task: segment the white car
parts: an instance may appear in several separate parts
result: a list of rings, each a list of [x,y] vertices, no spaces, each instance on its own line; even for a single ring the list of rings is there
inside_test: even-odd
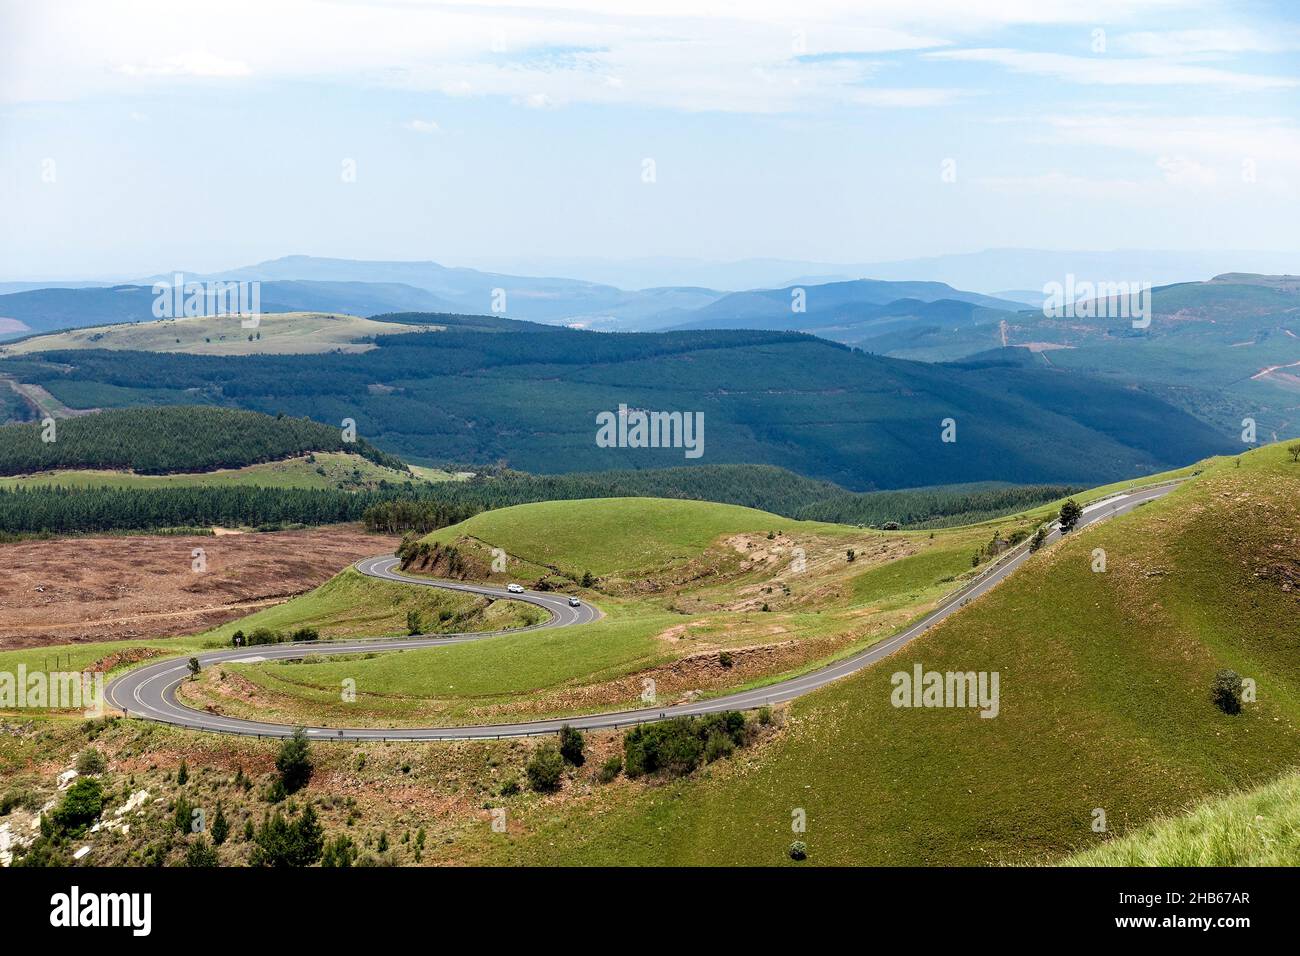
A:
[[[525,589],[520,585],[516,583],[511,583],[507,585],[507,590],[511,593],[523,593]]]
[[[568,598],[568,603],[570,607],[580,607],[581,603],[579,599],[572,596]]]

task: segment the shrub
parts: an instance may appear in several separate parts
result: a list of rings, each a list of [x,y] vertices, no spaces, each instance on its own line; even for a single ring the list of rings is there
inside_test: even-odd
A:
[[[229,833],[229,824],[224,812],[222,803],[218,801],[215,815],[211,829],[211,834],[213,845],[220,846],[225,842]]]
[[[802,841],[796,840],[791,844],[788,852],[791,859],[797,861],[805,860],[807,856],[807,845]]]
[[[623,762],[621,757],[615,755],[607,759],[602,765],[598,775],[598,779],[600,783],[605,784],[609,783],[616,779],[623,769]]]
[[[745,743],[745,722],[743,714],[737,711],[726,711],[698,718],[684,717],[631,728],[624,736],[624,772],[631,778],[660,771],[671,777],[683,776],[693,771],[705,756],[706,742],[715,735],[728,741],[733,749]],[[720,741],[713,746],[718,756],[726,745]]]
[[[6,793],[0,800],[0,816],[9,815],[15,808],[22,808],[30,810],[35,810],[41,806],[41,801],[39,797],[30,791],[20,790],[14,790]]]
[[[206,838],[200,836],[188,843],[185,856],[185,867],[210,868],[219,866],[219,858],[214,848],[208,842]]]
[[[729,668],[733,666],[734,662],[734,658],[730,651],[722,651],[719,655],[719,664],[725,668]],[[769,610],[768,605],[764,603],[763,610],[765,611]]]
[[[1226,714],[1234,715],[1240,713],[1242,709],[1242,698],[1243,684],[1241,676],[1231,669],[1222,669],[1216,673],[1212,683],[1212,698],[1216,706]]]
[[[759,723],[764,726],[772,724],[773,714],[770,706],[766,705],[759,709],[757,717]]]
[[[283,742],[277,755],[275,765],[286,793],[291,794],[297,792],[310,780],[314,767],[309,754],[309,745],[304,728],[297,728],[292,735]]]
[[[181,794],[173,804],[173,821],[176,829],[182,833],[187,833],[191,832],[195,807],[185,794]]]
[[[321,866],[335,868],[349,868],[353,866],[358,854],[357,849],[351,838],[344,834],[340,834],[325,845],[321,859]]]
[[[526,766],[526,771],[531,788],[538,792],[553,792],[559,789],[564,769],[564,759],[559,750],[554,744],[546,743],[533,752]]]
[[[722,758],[730,756],[735,751],[735,745],[725,733],[715,732],[708,737],[705,744],[704,757],[705,761],[710,763]]]
[[[100,783],[93,778],[81,777],[70,786],[59,805],[52,811],[51,822],[58,831],[73,835],[80,834],[99,817],[103,809],[103,793]]]
[[[407,614],[407,627],[408,635],[417,635],[422,633],[423,628],[421,614],[418,609],[410,609]]]
[[[76,770],[80,776],[95,776],[103,773],[106,768],[106,761],[100,752],[94,748],[88,748],[80,753],[76,762]]]
[[[308,805],[295,821],[288,819],[278,809],[258,827],[253,837],[254,846],[250,858],[250,865],[261,867],[298,867],[309,866],[319,860],[323,851],[323,833],[313,807]]]
[[[498,794],[505,797],[518,795],[521,791],[521,787],[517,778],[511,778],[502,785]]]
[[[183,759],[178,768],[176,779],[177,785],[184,786],[188,781],[188,771],[187,762]]]
[[[319,640],[319,633],[317,629],[309,627],[303,627],[294,631],[291,635],[290,640],[294,642],[313,642]]]
[[[585,764],[585,742],[583,734],[578,730],[566,724],[561,729],[559,733],[559,748],[561,755],[566,762],[576,767]]]

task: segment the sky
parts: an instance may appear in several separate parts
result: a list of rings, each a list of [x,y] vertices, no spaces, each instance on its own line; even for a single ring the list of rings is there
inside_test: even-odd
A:
[[[1300,249],[1300,6],[1294,3],[1024,0],[803,0],[786,3],[697,0],[529,0],[435,3],[412,0],[87,0],[0,0],[0,280],[132,277],[170,270],[211,271],[291,254],[380,259],[432,259],[455,266],[511,257],[682,257],[724,261],[764,256],[844,263],[1000,249]]]

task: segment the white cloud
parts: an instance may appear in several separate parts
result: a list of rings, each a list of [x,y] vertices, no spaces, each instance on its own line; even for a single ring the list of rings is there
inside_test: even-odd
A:
[[[1180,187],[1190,187],[1213,186],[1218,182],[1218,176],[1214,169],[1184,156],[1167,157],[1163,156],[1155,161],[1167,184]]]
[[[402,124],[403,128],[413,132],[424,134],[436,134],[442,132],[440,125],[436,121],[419,119],[413,119]]]
[[[218,56],[206,51],[193,51],[186,54],[159,59],[153,59],[140,63],[125,63],[118,66],[115,72],[134,77],[188,77],[219,78],[246,77],[252,72],[247,63]]]
[[[1158,58],[1120,58],[1102,55],[1084,57],[1057,53],[1022,51],[1003,48],[971,48],[965,49],[935,51],[925,54],[928,58],[998,64],[1018,73],[1047,76],[1082,84],[1152,86],[1209,86],[1235,90],[1272,90],[1296,87],[1300,81],[1294,78],[1236,72],[1224,69],[1186,64]]]
[[[1230,29],[1202,29],[1134,32],[1121,35],[1116,41],[1116,46],[1127,52],[1142,56],[1165,57],[1179,57],[1206,54],[1262,52],[1269,53],[1300,49],[1300,37],[1295,30],[1279,30],[1266,33],[1254,29],[1234,28]]]

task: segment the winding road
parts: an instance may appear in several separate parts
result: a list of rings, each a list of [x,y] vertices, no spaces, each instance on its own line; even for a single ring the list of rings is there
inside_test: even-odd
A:
[[[565,724],[584,730],[619,728],[674,717],[753,708],[789,701],[883,660],[1011,574],[1029,557],[1027,542],[1010,551],[907,630],[834,663],[771,685],[695,702],[608,713],[515,723],[431,728],[305,728],[312,739],[359,740],[454,740],[554,734]],[[384,556],[362,560],[354,566],[365,575],[406,584],[435,587],[534,604],[551,613],[549,619],[540,624],[503,631],[387,639],[366,639],[271,645],[198,653],[200,665],[292,659],[320,653],[335,655],[442,646],[526,631],[581,625],[600,619],[601,612],[587,604],[570,608],[565,594],[529,591],[515,595],[502,588],[413,577],[394,570],[397,558]],[[177,700],[176,691],[188,674],[187,657],[176,657],[143,666],[114,679],[105,690],[106,705],[126,715],[198,730],[270,737],[288,736],[295,730],[292,726],[223,716],[188,707]],[[1173,490],[1177,481],[1122,492],[1086,506],[1078,528],[1125,513]],[[1060,536],[1053,528],[1049,541]]]

